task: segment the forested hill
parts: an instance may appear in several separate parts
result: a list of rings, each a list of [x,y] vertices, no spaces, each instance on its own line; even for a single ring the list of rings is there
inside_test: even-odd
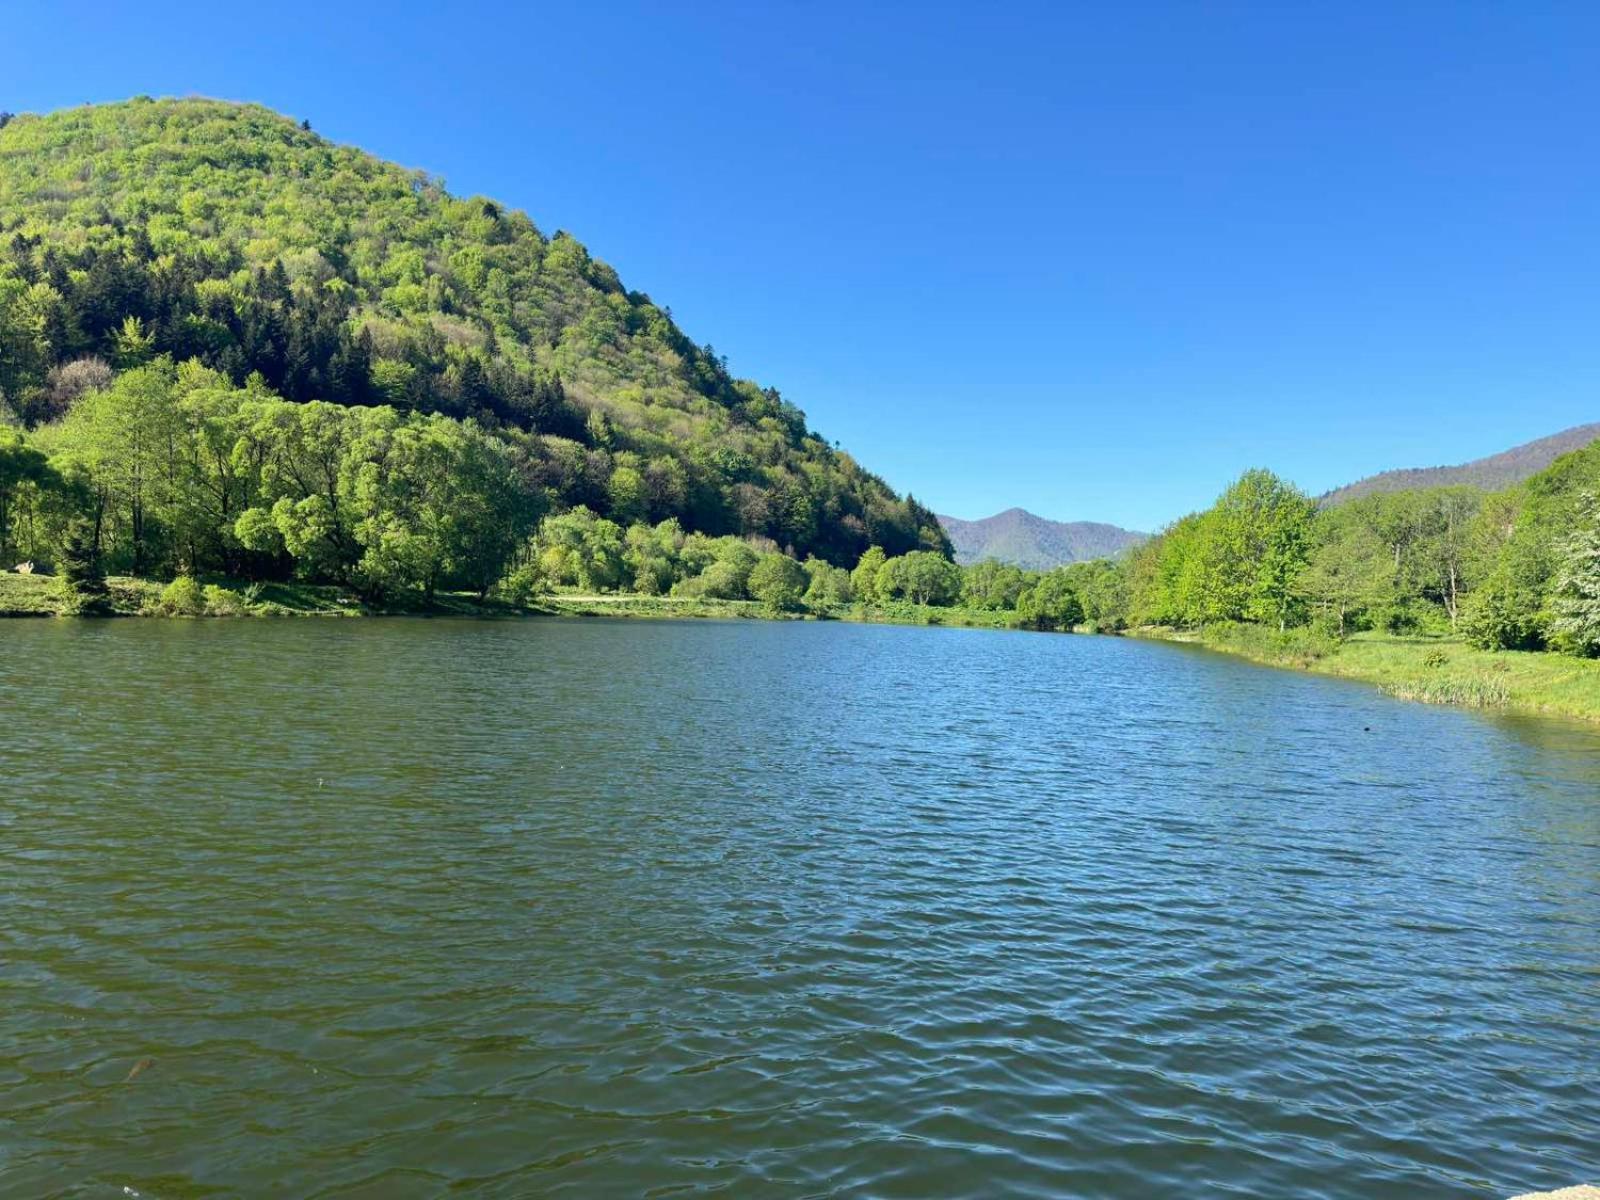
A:
[[[435,179],[325,140],[307,125],[256,106],[197,99],[140,100],[0,120],[0,422],[47,430],[120,371],[197,360],[221,379],[293,402],[319,401],[470,419],[510,448],[522,483],[548,510],[583,506],[624,526],[675,518],[688,530],[766,538],[793,552],[851,565],[870,544],[897,553],[951,549],[933,513],[891,489],[808,428],[804,414],[772,388],[733,377],[713,348],[693,343],[661,308],[565,233],[544,234],[526,214],[481,197],[455,198]]]
[[[1114,556],[1141,542],[1145,536],[1113,525],[1090,522],[1059,522],[1046,519],[1020,508],[1013,508],[985,519],[967,520],[941,515],[939,519],[954,546],[956,562],[965,565],[990,559],[1032,570],[1044,570],[1074,562]]]
[[[1500,453],[1455,466],[1391,470],[1368,477],[1323,495],[1320,502],[1325,505],[1336,505],[1371,494],[1392,493],[1422,488],[1464,485],[1494,491],[1519,483],[1546,469],[1561,456],[1583,448],[1600,438],[1600,422],[1570,428],[1562,432],[1518,446]]]

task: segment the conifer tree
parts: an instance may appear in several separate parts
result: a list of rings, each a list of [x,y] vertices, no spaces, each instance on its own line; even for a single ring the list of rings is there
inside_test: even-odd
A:
[[[88,519],[79,517],[68,528],[62,549],[60,570],[73,612],[88,614],[106,611],[108,607],[108,589],[99,546],[96,541],[92,524]]]

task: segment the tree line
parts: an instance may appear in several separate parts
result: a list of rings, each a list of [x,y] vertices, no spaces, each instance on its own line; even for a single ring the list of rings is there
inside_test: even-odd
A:
[[[1211,508],[1175,522],[1131,554],[1119,568],[1126,576],[1124,622],[1196,628],[1217,622],[1254,622],[1282,629],[1305,626],[1337,639],[1364,629],[1401,634],[1457,634],[1483,649],[1552,650],[1590,657],[1600,650],[1600,451],[1600,442],[1562,458],[1522,484],[1497,492],[1457,486],[1374,494],[1326,507],[1266,470],[1247,471]]]

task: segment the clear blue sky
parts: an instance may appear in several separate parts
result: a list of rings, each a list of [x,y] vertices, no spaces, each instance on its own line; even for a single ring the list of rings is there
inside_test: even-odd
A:
[[[318,131],[527,210],[546,232],[567,228],[748,376],[781,388],[823,433],[938,510],[972,518],[1017,504],[1058,519],[1099,519],[1147,529],[1206,503],[1242,468],[1267,464],[1315,492],[1383,468],[1464,460],[1600,416],[1600,4],[1563,4],[647,4],[72,4],[9,2],[0,21],[0,108],[35,111],[144,93],[248,98],[312,120]]]

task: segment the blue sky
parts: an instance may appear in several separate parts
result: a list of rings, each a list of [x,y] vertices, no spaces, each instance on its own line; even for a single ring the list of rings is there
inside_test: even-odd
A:
[[[546,232],[567,228],[745,375],[776,386],[869,467],[941,511],[974,518],[1017,504],[1058,519],[1099,519],[1147,529],[1207,503],[1241,469],[1266,464],[1315,492],[1388,467],[1461,461],[1600,416],[1600,7],[1592,4],[753,4],[747,5],[77,4],[7,2],[0,8],[0,109],[36,111],[133,95],[198,93],[261,102],[312,121],[318,131],[527,210]]]

